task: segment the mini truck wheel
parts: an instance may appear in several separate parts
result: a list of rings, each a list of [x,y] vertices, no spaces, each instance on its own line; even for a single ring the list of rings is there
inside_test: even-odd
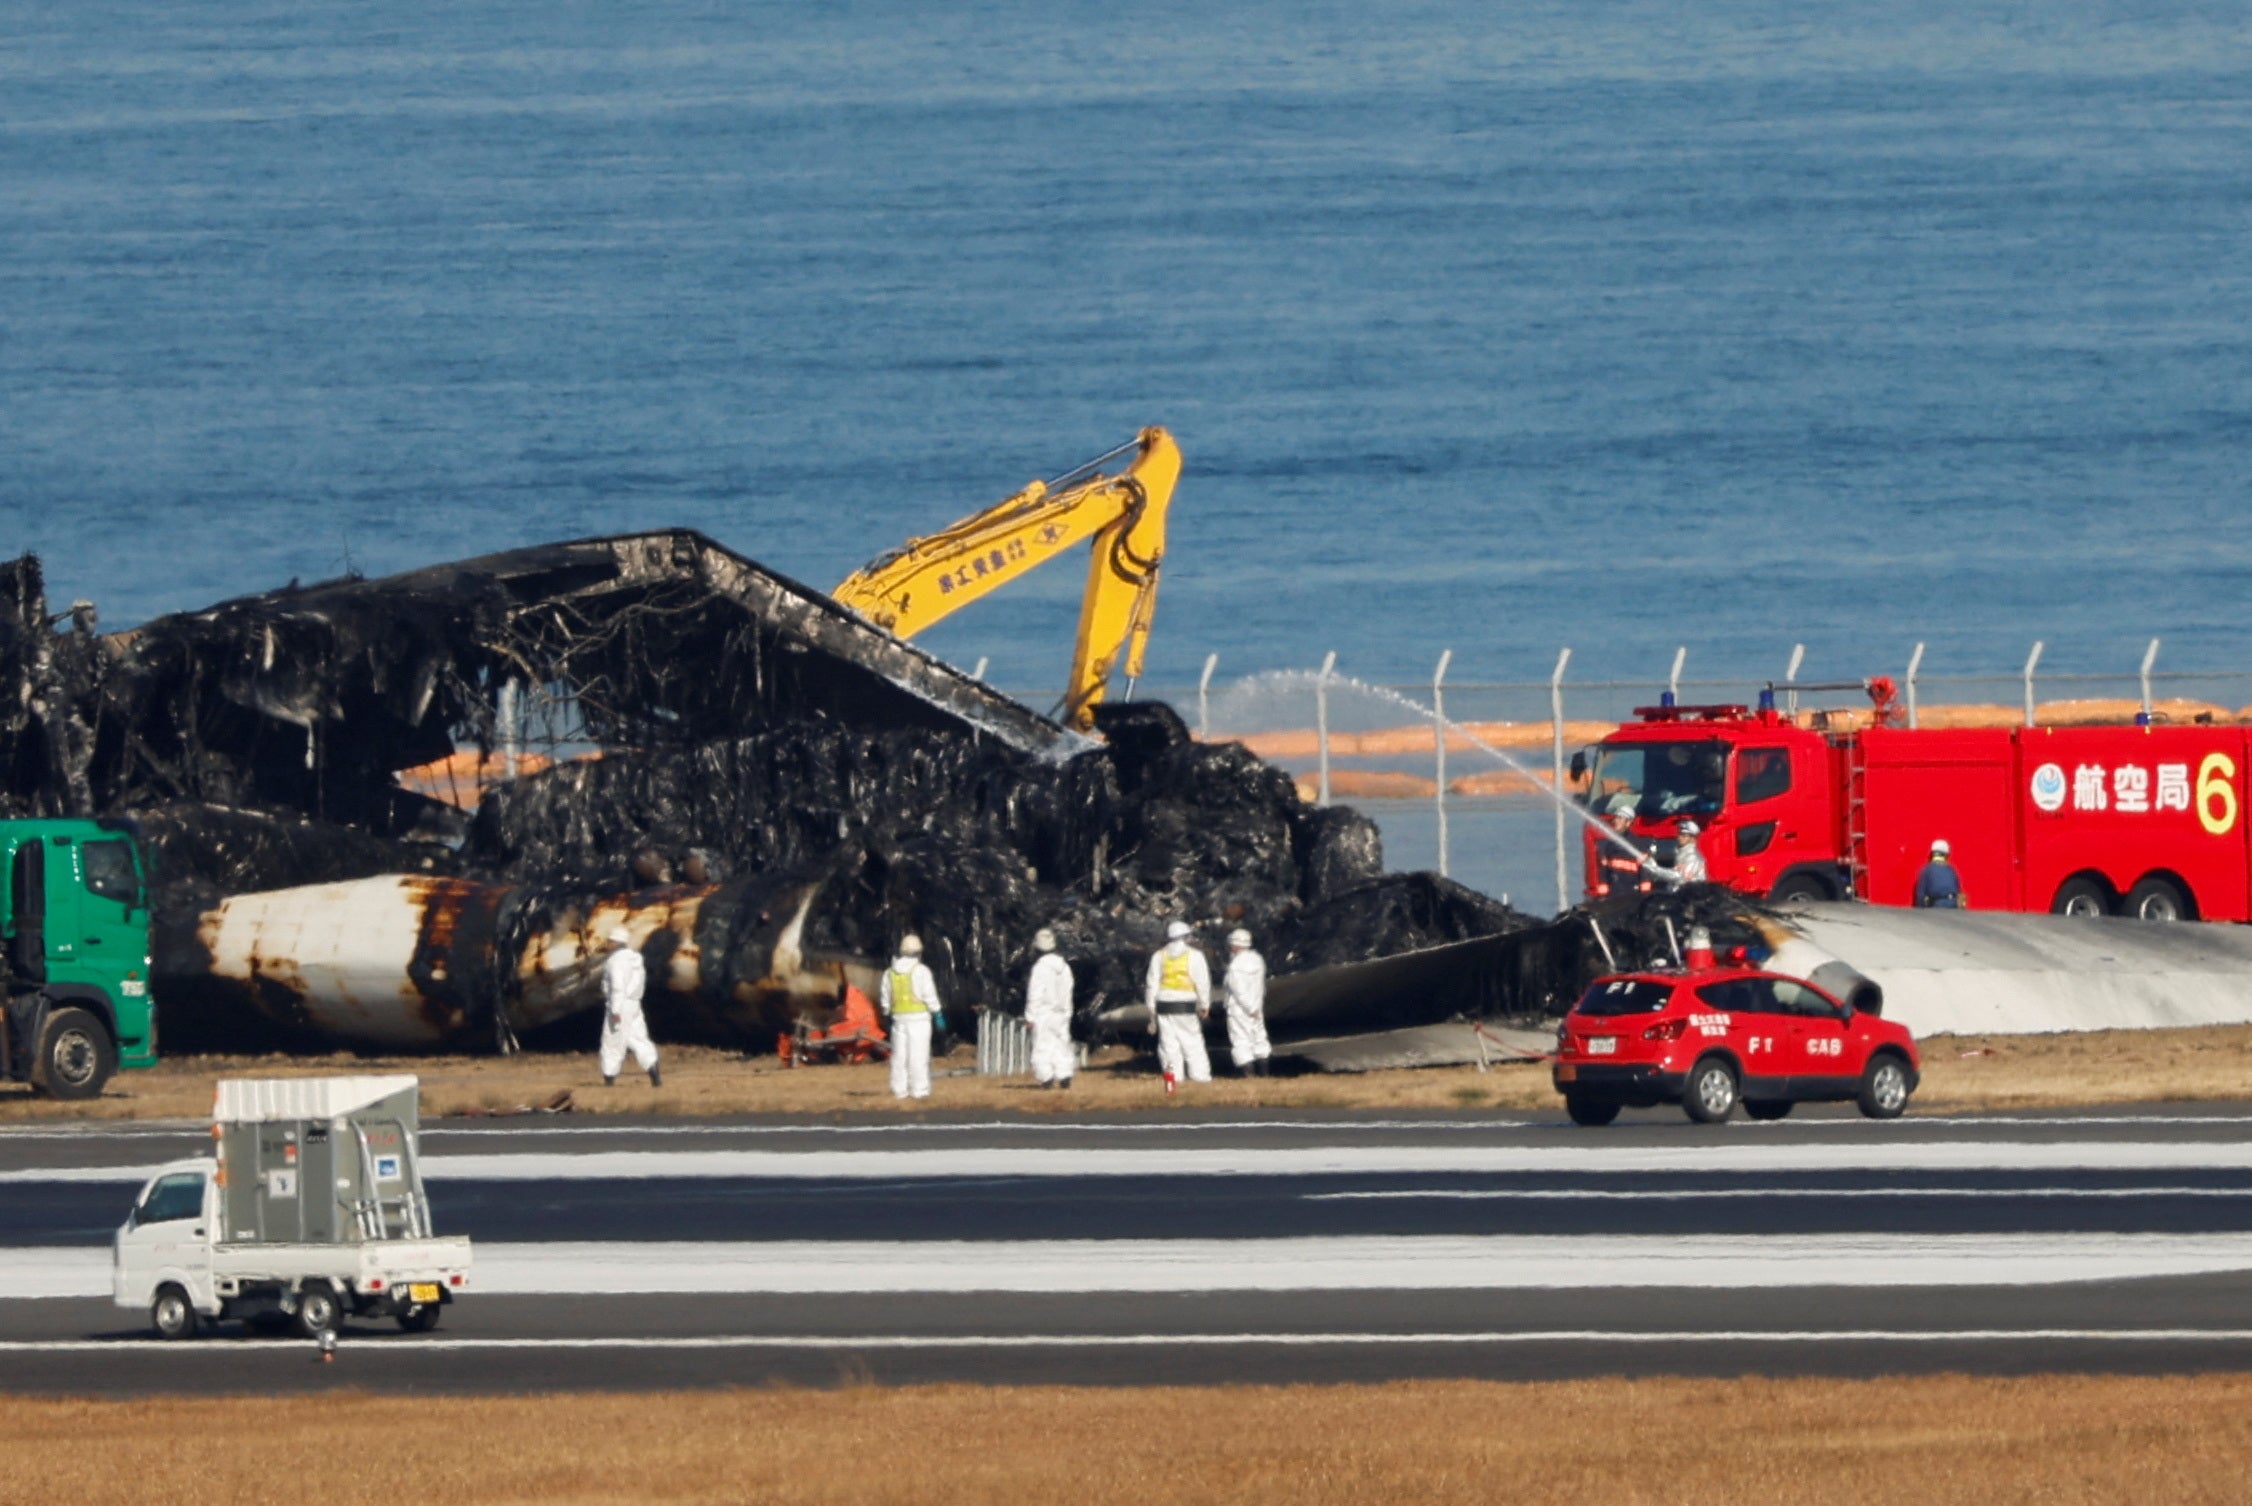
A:
[[[306,1337],[318,1339],[323,1332],[335,1332],[340,1325],[341,1308],[333,1289],[324,1283],[316,1282],[305,1286],[300,1293],[296,1316],[298,1328]]]
[[[55,1099],[80,1100],[97,1097],[116,1068],[116,1052],[108,1032],[99,1019],[87,1009],[73,1006],[56,1009],[48,1018],[42,1031],[34,1064],[34,1076],[37,1086]]]
[[[1725,1121],[1736,1106],[1738,1087],[1735,1075],[1726,1062],[1718,1057],[1705,1057],[1693,1067],[1685,1084],[1683,1108],[1689,1118],[1700,1123],[1719,1123]]]
[[[198,1322],[198,1316],[186,1291],[177,1284],[167,1283],[158,1289],[151,1306],[151,1323],[160,1338],[169,1341],[185,1340],[194,1336]]]
[[[442,1304],[437,1302],[413,1304],[401,1308],[393,1315],[400,1329],[409,1333],[425,1333],[437,1328],[441,1318]]]
[[[1905,1108],[1911,1091],[1907,1067],[1898,1056],[1887,1052],[1873,1057],[1865,1069],[1856,1099],[1860,1112],[1870,1118],[1887,1119],[1900,1117]]]

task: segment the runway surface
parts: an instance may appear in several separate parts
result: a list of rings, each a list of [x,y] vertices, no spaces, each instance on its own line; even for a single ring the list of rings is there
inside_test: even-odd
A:
[[[162,1345],[108,1299],[108,1241],[140,1179],[164,1160],[208,1151],[199,1126],[53,1126],[0,1132],[0,1388],[69,1392],[264,1391],[354,1385],[426,1391],[958,1379],[1122,1383],[1699,1373],[2238,1369],[2252,1363],[2252,1107],[1868,1122],[1845,1112],[1708,1128],[1653,1113],[1602,1130],[1473,1116],[1308,1114],[1075,1120],[621,1122],[522,1121],[426,1126],[424,1152],[439,1228],[477,1241],[471,1288],[435,1335],[406,1336],[374,1320],[349,1326],[336,1364],[316,1364],[305,1341],[243,1337],[232,1324],[190,1344]]]

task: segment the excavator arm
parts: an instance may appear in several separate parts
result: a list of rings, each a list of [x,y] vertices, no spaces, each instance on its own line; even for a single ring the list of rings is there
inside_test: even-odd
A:
[[[1049,482],[1036,481],[998,504],[874,560],[834,589],[833,598],[904,640],[1085,540],[1093,543],[1061,721],[1087,731],[1120,659],[1129,682],[1140,676],[1153,616],[1168,508],[1181,466],[1179,450],[1166,430],[1151,426],[1132,442]],[[1105,469],[1129,453],[1134,457],[1121,470]]]

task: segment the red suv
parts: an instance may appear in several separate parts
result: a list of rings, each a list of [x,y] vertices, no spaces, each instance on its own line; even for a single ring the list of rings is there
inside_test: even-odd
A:
[[[1920,1059],[1906,1027],[1840,1001],[1810,982],[1743,967],[1724,967],[1681,973],[1636,973],[1598,978],[1563,1020],[1552,1078],[1575,1124],[1610,1124],[1623,1108],[1678,1102],[1693,1121],[1721,1122],[1742,1102],[1752,1119],[1781,1119],[1800,1101],[1853,1100],[1870,1118],[1897,1118],[1920,1079]]]

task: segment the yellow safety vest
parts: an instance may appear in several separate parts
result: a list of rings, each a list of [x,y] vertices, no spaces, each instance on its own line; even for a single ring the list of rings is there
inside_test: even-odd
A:
[[[1160,992],[1191,994],[1195,992],[1189,954],[1185,949],[1179,956],[1163,954],[1161,958]]]
[[[915,994],[913,988],[913,973],[911,969],[907,971],[892,970],[887,975],[891,1012],[894,1016],[906,1014],[928,1013],[927,1007]]]

